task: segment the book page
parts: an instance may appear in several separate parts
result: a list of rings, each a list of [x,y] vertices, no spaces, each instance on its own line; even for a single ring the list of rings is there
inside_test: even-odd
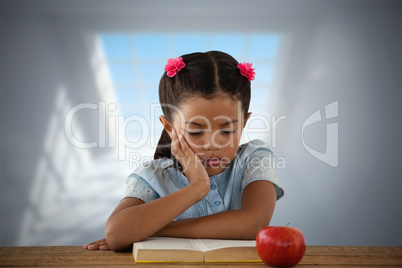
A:
[[[254,240],[229,240],[209,239],[198,239],[196,240],[195,240],[201,249],[201,250],[205,252],[208,251],[222,248],[239,247],[256,247],[256,241]]]
[[[200,249],[195,241],[191,239],[180,238],[160,237],[156,237],[152,238],[149,238],[141,242],[139,242],[135,243],[135,247],[138,249],[144,249],[161,250],[165,249],[186,250],[191,250],[200,251]]]

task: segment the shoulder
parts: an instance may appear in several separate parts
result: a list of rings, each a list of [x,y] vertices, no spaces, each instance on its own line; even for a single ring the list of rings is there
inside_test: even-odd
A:
[[[258,139],[254,139],[244,144],[240,145],[237,153],[237,157],[240,159],[244,160],[249,158],[254,155],[267,156],[271,156],[273,153],[269,147],[268,144],[263,141]]]
[[[144,180],[151,186],[155,189],[160,188],[168,188],[173,185],[180,187],[188,185],[188,180],[184,176],[178,169],[174,167],[174,160],[167,158],[163,158],[149,161],[145,161],[134,170],[128,177],[128,181],[139,178]]]
[[[128,177],[127,179],[128,181],[139,178],[151,183],[158,180],[158,178],[162,177],[163,172],[173,164],[173,163],[172,159],[164,158],[160,159],[159,159],[148,161],[144,161],[138,164],[136,168],[133,171]]]
[[[264,180],[269,181],[274,184],[276,191],[277,199],[281,198],[285,194],[278,180],[276,175],[275,164],[275,154],[271,150],[267,144],[261,140],[253,140],[243,145],[239,148],[238,157],[238,166],[241,170],[243,176],[242,181],[242,191],[249,183],[259,180]]]
[[[173,165],[173,159],[163,158],[162,159],[158,159],[154,160],[141,162],[134,170],[130,175],[131,176],[140,175],[140,176],[144,175],[146,176],[157,173],[161,172],[165,169]]]
[[[233,162],[233,165],[236,171],[236,173],[243,174],[246,172],[251,170],[250,166],[257,168],[267,167],[274,168],[271,164],[274,157],[273,153],[265,142],[261,140],[256,139],[248,142],[240,146]]]
[[[140,199],[146,203],[156,199],[160,196],[160,192],[161,184],[160,179],[163,169],[167,168],[171,162],[167,159],[157,159],[159,160],[145,161],[141,162],[128,177],[126,183],[126,189],[123,198],[130,197],[134,197]]]

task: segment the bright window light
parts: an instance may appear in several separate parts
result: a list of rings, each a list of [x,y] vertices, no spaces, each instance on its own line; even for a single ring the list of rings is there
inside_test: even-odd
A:
[[[187,34],[183,33],[172,34],[158,33],[142,34],[112,33],[102,33],[100,37],[100,42],[103,52],[113,83],[119,114],[128,117],[132,115],[139,115],[149,121],[156,118],[150,118],[150,104],[158,104],[158,85],[168,58],[177,57],[181,55],[198,51],[203,52],[213,50],[219,50],[230,54],[240,62],[252,62],[256,70],[256,78],[252,83],[252,98],[250,108],[254,115],[263,115],[268,116],[267,103],[270,96],[271,87],[275,74],[281,42],[281,35],[271,33],[192,33]],[[139,134],[137,128],[133,127],[126,130],[125,136],[129,140],[137,140]],[[158,138],[162,128],[161,124],[155,124],[155,137]],[[252,138],[267,140],[266,133],[255,134]],[[158,141],[153,141],[154,145]],[[148,152],[153,151],[148,148]]]

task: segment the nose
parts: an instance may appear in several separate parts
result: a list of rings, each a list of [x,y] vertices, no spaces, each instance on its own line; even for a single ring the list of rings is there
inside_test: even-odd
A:
[[[204,150],[209,151],[213,151],[217,149],[218,148],[215,143],[216,142],[214,142],[210,140],[209,142],[208,140],[208,142],[204,144]]]
[[[204,146],[204,150],[214,151],[215,150],[222,148],[219,139],[219,131],[214,131],[216,132],[211,132],[207,134],[209,135],[205,135]]]

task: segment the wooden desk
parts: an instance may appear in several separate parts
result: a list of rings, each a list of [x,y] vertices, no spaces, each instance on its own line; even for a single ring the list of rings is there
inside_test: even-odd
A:
[[[78,247],[71,247],[63,246],[61,247],[6,247],[0,248],[0,267],[5,266],[11,267],[25,266],[44,266],[99,267],[119,267],[132,265],[138,267],[168,266],[171,267],[178,266],[183,267],[196,266],[200,267],[227,266],[252,267],[252,266],[269,267],[262,263],[229,263],[207,264],[203,263],[191,264],[135,264],[131,252],[120,253],[116,253],[109,251],[91,251]],[[367,266],[374,267],[395,266],[402,267],[402,247],[348,247],[308,246],[304,257],[298,267],[344,267]]]

